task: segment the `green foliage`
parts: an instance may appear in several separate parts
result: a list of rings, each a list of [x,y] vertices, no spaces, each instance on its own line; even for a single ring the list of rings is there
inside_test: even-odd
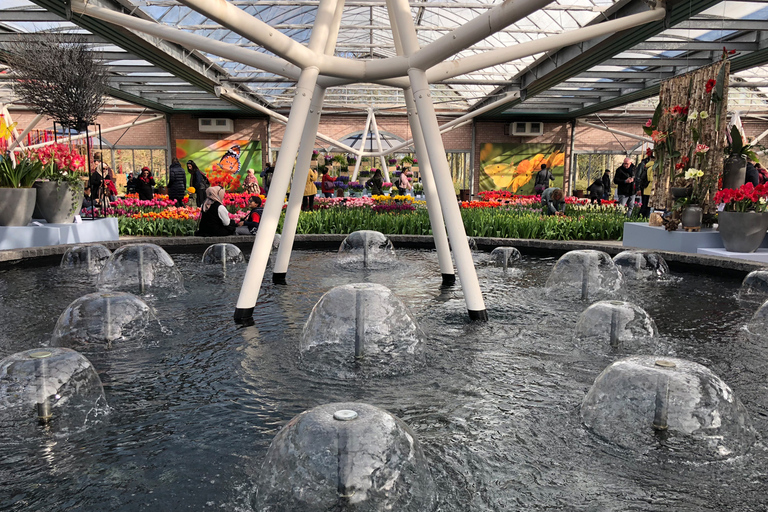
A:
[[[123,217],[118,217],[119,234],[122,236],[193,236],[197,226],[197,221],[192,219],[185,220],[167,219],[154,219]]]
[[[43,166],[39,161],[18,155],[16,164],[14,165],[10,157],[6,156],[0,157],[0,188],[30,188],[34,184],[35,180],[42,176],[43,172]]]

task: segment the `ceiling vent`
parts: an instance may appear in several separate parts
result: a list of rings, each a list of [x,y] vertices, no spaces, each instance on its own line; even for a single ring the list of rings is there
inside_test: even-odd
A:
[[[199,132],[208,133],[234,133],[233,119],[221,118],[199,118],[198,123],[198,128]]]
[[[543,135],[543,122],[514,122],[510,124],[510,134],[514,136],[536,136]]]

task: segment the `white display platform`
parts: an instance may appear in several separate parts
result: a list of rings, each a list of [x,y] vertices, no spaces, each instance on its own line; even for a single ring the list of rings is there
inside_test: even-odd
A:
[[[624,226],[623,246],[628,247],[666,251],[692,253],[701,253],[700,249],[709,248],[724,248],[719,232],[713,228],[703,228],[698,232],[690,232],[680,229],[670,232],[663,227],[650,226],[646,223],[632,223],[626,222]],[[761,246],[768,248],[768,236]]]
[[[0,227],[0,250],[48,246],[66,244],[108,241],[115,241],[119,239],[118,218],[104,218],[93,220],[85,220],[80,223],[62,224],[48,224],[43,221],[35,220],[33,224],[22,227]]]
[[[759,248],[755,253],[748,253],[730,252],[722,248],[700,248],[697,254],[710,255],[744,260],[755,261],[768,264],[768,249],[764,248]]]

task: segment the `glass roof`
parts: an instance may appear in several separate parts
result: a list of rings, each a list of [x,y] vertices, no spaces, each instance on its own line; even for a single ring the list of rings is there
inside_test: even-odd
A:
[[[662,22],[648,24],[642,37],[604,38],[523,58],[454,77],[432,85],[433,97],[439,113],[462,113],[487,105],[508,92],[521,90],[521,98],[493,111],[490,115],[530,114],[573,117],[630,103],[642,109],[660,81],[716,61],[722,46],[735,49],[730,109],[768,112],[768,71],[763,26],[768,16],[768,6],[763,2],[690,1],[686,3],[669,1],[668,16],[676,24],[665,31]],[[71,22],[57,16],[56,0],[4,0],[0,9],[0,47],[19,37],[49,31],[82,34],[110,67],[115,97],[167,111],[242,109],[241,105],[214,95],[214,86],[224,85],[243,97],[283,113],[290,108],[296,81],[216,55],[125,30],[113,37],[108,23],[74,15]],[[452,60],[553,36],[603,21],[649,10],[641,0],[558,0],[456,54]],[[381,59],[397,56],[384,0],[353,0],[345,3],[334,55],[357,59]],[[271,52],[175,0],[92,0],[88,3],[157,22],[165,26],[273,56]],[[501,3],[487,0],[435,0],[410,3],[420,45],[425,46]],[[307,45],[318,9],[318,0],[230,0],[231,4],[302,44]],[[328,88],[324,110],[330,112],[364,111],[370,106],[379,109],[403,109],[403,90],[365,82]],[[133,47],[127,43],[132,39],[150,43]]]

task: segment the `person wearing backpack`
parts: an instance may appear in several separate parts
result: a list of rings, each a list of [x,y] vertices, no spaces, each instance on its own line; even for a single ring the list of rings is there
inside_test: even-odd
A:
[[[187,169],[190,175],[190,184],[195,190],[196,197],[199,205],[201,206],[206,199],[206,190],[210,187],[210,183],[206,175],[200,171],[193,160],[189,160],[187,163]]]
[[[549,189],[550,181],[554,181],[554,177],[549,169],[548,169],[546,164],[541,164],[541,170],[537,174],[535,178],[534,187],[534,193],[537,195],[541,195],[548,187]]]

